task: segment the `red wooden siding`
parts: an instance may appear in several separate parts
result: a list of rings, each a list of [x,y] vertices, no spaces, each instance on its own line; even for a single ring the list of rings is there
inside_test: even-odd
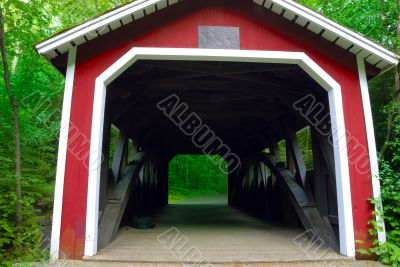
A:
[[[305,52],[336,80],[342,87],[345,120],[346,128],[363,146],[368,147],[367,142],[359,83],[355,56],[343,50],[307,30],[284,19],[247,0],[240,1],[218,0],[204,0],[200,1],[185,1],[106,35],[91,42],[78,47],[78,59],[76,70],[71,117],[71,124],[78,129],[82,135],[90,139],[91,131],[94,85],[95,79],[113,63],[132,47],[169,47],[196,48],[198,43],[197,36],[198,26],[233,26],[240,27],[241,41],[241,49],[256,50],[295,51]],[[61,232],[61,250],[72,259],[81,259],[83,255],[85,236],[86,204],[87,198],[88,170],[84,161],[73,153],[73,147],[83,144],[85,154],[89,153],[89,143],[84,144],[84,138],[74,139],[70,136],[66,167]],[[367,223],[370,217],[371,208],[366,199],[372,196],[370,173],[361,174],[354,165],[349,164],[351,181],[355,235],[355,239],[369,240]],[[370,245],[369,241],[364,246]]]

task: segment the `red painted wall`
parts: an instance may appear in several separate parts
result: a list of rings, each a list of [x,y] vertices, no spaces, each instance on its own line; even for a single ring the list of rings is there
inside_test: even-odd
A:
[[[70,259],[82,259],[84,247],[88,174],[87,164],[90,145],[94,84],[95,79],[114,62],[132,47],[165,47],[198,48],[197,26],[233,26],[240,27],[241,41],[241,49],[256,50],[299,51],[304,52],[314,60],[342,86],[346,129],[363,147],[368,147],[355,56],[336,46],[303,28],[247,0],[203,0],[201,1],[185,1],[116,30],[78,48],[78,59],[76,69],[71,116],[71,125],[78,130],[80,135],[77,139],[70,133],[66,167],[61,232],[61,250]],[[372,196],[370,173],[360,173],[354,164],[349,163],[351,182],[355,236],[355,240],[367,240],[364,246],[370,245],[367,222],[370,218],[371,208],[366,200]],[[353,144],[351,143],[348,150],[351,151]]]

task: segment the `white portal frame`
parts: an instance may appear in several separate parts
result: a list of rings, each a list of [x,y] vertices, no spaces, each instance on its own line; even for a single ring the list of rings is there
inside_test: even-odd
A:
[[[376,201],[375,208],[376,213],[377,211],[376,220],[380,229],[377,234],[379,243],[383,243],[386,242],[386,233],[385,224],[383,220],[382,214],[382,209],[381,188],[379,178],[379,169],[378,156],[375,139],[374,125],[373,121],[371,105],[368,86],[368,82],[365,65],[365,62],[363,58],[357,55],[357,63],[363,107],[367,138],[368,142],[369,159],[370,163],[373,196]]]
[[[107,86],[123,73],[138,60],[163,60],[186,61],[210,61],[233,62],[287,64],[294,64],[300,67],[328,92],[331,119],[337,191],[339,230],[340,253],[349,257],[355,257],[355,246],[349,170],[347,148],[346,132],[344,118],[341,86],[305,53],[299,52],[264,51],[247,50],[203,49],[161,48],[132,48],[105,71],[96,79],[93,105],[88,186],[86,224],[85,249],[84,256],[93,256],[97,253],[98,235],[101,161],[105,107],[107,92]]]
[[[69,50],[68,57],[63,102],[61,122],[60,128],[56,175],[53,210],[52,229],[51,237],[50,256],[51,260],[58,260],[60,257],[60,241],[61,231],[62,209],[63,203],[64,183],[66,164],[70,126],[70,119],[72,104],[72,99],[74,83],[77,52],[77,47],[73,47]]]

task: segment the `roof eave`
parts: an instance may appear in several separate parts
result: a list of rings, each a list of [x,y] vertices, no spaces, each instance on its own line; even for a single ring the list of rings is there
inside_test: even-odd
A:
[[[400,56],[369,40],[363,36],[346,28],[314,11],[291,0],[253,0],[253,2],[264,7],[269,9],[273,12],[282,14],[286,19],[293,14],[309,21],[307,28],[311,31],[317,33],[320,29],[324,29],[324,34],[320,36],[329,40],[329,37],[335,37],[336,41],[334,43],[354,54],[360,54],[365,57],[366,62],[380,69],[382,73],[397,65],[400,60]],[[104,14],[94,19],[59,34],[36,45],[36,48],[39,53],[45,56],[47,60],[51,61],[51,59],[67,52],[71,46],[79,45],[94,39],[103,34],[105,34],[126,24],[174,4],[183,0],[138,0]],[[301,24],[297,19],[294,23]],[[349,50],[348,47],[350,44],[353,48]],[[338,41],[341,37],[343,39]]]

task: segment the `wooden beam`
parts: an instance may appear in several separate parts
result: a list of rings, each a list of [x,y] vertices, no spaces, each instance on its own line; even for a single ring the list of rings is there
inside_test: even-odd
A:
[[[259,156],[260,161],[267,165],[277,178],[289,198],[305,229],[309,229],[312,230],[314,236],[316,236],[322,240],[330,247],[336,251],[339,251],[339,245],[335,235],[330,225],[327,225],[318,210],[311,201],[310,202],[304,190],[296,183],[292,174],[289,170],[282,168],[276,166],[273,158],[261,152],[258,156]]]
[[[199,93],[204,92],[215,93],[224,93],[228,94],[233,93],[248,93],[242,97],[248,97],[250,93],[257,96],[266,98],[270,97],[274,97],[278,94],[283,96],[283,92],[289,92],[295,96],[300,97],[310,91],[306,91],[297,87],[283,87],[277,83],[279,82],[273,83],[264,82],[260,83],[253,83],[241,80],[223,79],[214,79],[211,78],[207,79],[198,79],[176,80],[170,79],[163,81],[130,82],[114,84],[112,86],[116,91],[121,92],[121,91],[132,92],[144,90],[149,95],[153,95],[156,93],[177,93]],[[125,98],[130,95],[124,94]]]
[[[125,114],[131,107],[135,105],[142,100],[144,95],[145,95],[145,91],[143,90],[136,90],[132,92],[131,92],[123,97],[120,98],[119,101],[115,101],[113,107],[111,111],[112,115],[111,116],[113,121],[119,120],[117,119],[120,117],[116,117],[120,114]],[[120,91],[116,91],[121,93],[126,93],[128,92]]]
[[[257,106],[252,108],[250,106],[248,109],[244,107],[242,108],[238,107],[238,108],[223,105],[219,106],[220,105],[205,104],[207,105],[196,105],[190,106],[192,112],[196,112],[203,120],[208,122],[222,119],[225,123],[227,119],[236,121],[242,119],[246,120],[250,118],[260,119],[258,121],[267,120],[274,121],[278,120],[280,114],[284,114],[277,111],[273,112],[269,107],[258,108]],[[117,124],[122,121],[129,121],[130,124],[135,122],[139,119],[145,117],[152,118],[151,122],[162,121],[169,120],[162,112],[153,108],[134,106],[130,106],[129,109],[120,108],[122,109],[113,114],[113,122]]]
[[[147,154],[142,153],[138,153],[135,157],[132,164],[127,167],[124,174],[121,179],[110,194],[107,205],[101,218],[100,217],[99,230],[99,249],[101,249],[108,245],[116,236],[120,226],[122,218],[124,213],[131,194],[133,182],[136,178],[143,165],[147,159]]]
[[[305,188],[306,180],[306,173],[307,171],[302,153],[299,146],[298,139],[296,133],[291,127],[287,126],[285,127],[286,131],[286,145],[290,154],[289,160],[292,160],[296,171],[296,179],[299,183],[301,185]]]
[[[129,81],[135,80],[136,83],[146,83],[151,81],[156,82],[160,82],[172,80],[183,80],[187,79],[200,78],[206,76],[203,74],[195,73],[188,71],[167,70],[163,70],[163,72],[154,73],[150,73],[147,75],[143,76],[133,77],[127,77],[118,81],[119,84],[126,82],[131,82]]]
[[[246,84],[246,87],[249,88],[261,86],[266,86],[265,90],[280,89],[296,91],[302,93],[307,92],[302,89],[298,89],[298,84],[293,84],[282,80],[278,80],[274,82],[263,79],[259,77],[255,77],[250,75],[240,74],[221,74],[218,73],[214,74],[208,74],[203,77],[208,78],[203,82],[207,82],[211,90],[213,84],[218,84],[218,80],[212,80],[213,77],[228,79],[230,83],[238,82]],[[172,85],[172,83],[178,84],[179,88],[184,88],[188,84],[198,82],[202,82],[202,80],[195,80],[197,79],[190,80],[190,78],[197,78],[187,76],[186,79],[171,79],[159,80],[139,81],[130,83],[118,84],[113,86],[125,90],[132,90],[140,88],[155,89],[160,88],[164,88],[168,87]]]
[[[251,63],[249,64],[243,63],[239,63],[241,64],[225,64],[223,67],[223,73],[230,74],[239,74],[250,73],[271,72],[275,73],[278,72],[284,72],[291,71],[299,69],[299,67],[295,65],[275,64],[267,65],[269,64],[255,64]]]
[[[322,160],[324,160],[328,169],[329,174],[331,177],[335,177],[335,171],[334,154],[332,142],[328,142],[328,137],[322,136],[316,130],[312,129],[312,136],[315,140],[321,151]]]
[[[313,161],[313,165],[314,187],[314,192],[316,203],[316,205],[322,216],[327,216],[329,213],[328,207],[327,190],[327,171],[324,162],[324,160],[318,140],[315,139],[317,138],[312,130],[312,139]]]
[[[191,72],[207,71],[212,72],[222,72],[226,74],[247,73],[272,72],[276,72],[297,70],[301,69],[297,66],[292,64],[267,64],[247,63],[243,62],[239,63],[228,62],[230,63],[220,62],[178,62],[152,61],[143,61],[141,64],[162,69],[168,69],[171,67],[175,68],[179,70],[185,69],[185,67],[190,67]]]
[[[326,137],[321,135],[315,130],[312,131],[312,136],[315,140],[316,144],[315,145],[319,147],[321,156],[320,159],[324,164],[325,168],[326,182],[327,192],[326,196],[328,199],[328,203],[329,215],[338,216],[337,201],[337,197],[336,193],[331,193],[336,191],[336,181],[335,168],[333,147]]]
[[[169,61],[165,62],[150,62],[145,65],[166,69],[172,70],[202,74],[207,77],[208,76],[220,77],[225,78],[242,81],[265,85],[274,86],[281,88],[291,89],[298,88],[298,84],[287,82],[287,79],[282,79],[275,83],[266,82],[267,79],[261,77],[250,73],[242,74],[237,72],[225,72],[222,70],[212,70],[209,65],[199,62],[192,62],[184,64]]]
[[[112,172],[115,183],[117,183],[123,171],[123,167],[127,164],[124,162],[127,158],[126,155],[128,147],[128,137],[124,130],[120,130],[113,159],[112,166]]]
[[[132,73],[136,76],[140,76],[148,72],[153,70],[154,68],[155,67],[145,65],[140,62],[136,62],[132,67],[133,68],[128,69],[126,73],[128,73],[132,74]],[[131,70],[133,71],[130,71]]]
[[[128,160],[129,162],[132,161],[135,156],[139,151],[138,143],[134,140],[131,139],[132,145],[131,150],[129,152]]]
[[[273,145],[272,151],[274,155],[277,162],[281,162],[282,160],[281,151],[280,153],[279,143],[276,143],[276,141]]]

